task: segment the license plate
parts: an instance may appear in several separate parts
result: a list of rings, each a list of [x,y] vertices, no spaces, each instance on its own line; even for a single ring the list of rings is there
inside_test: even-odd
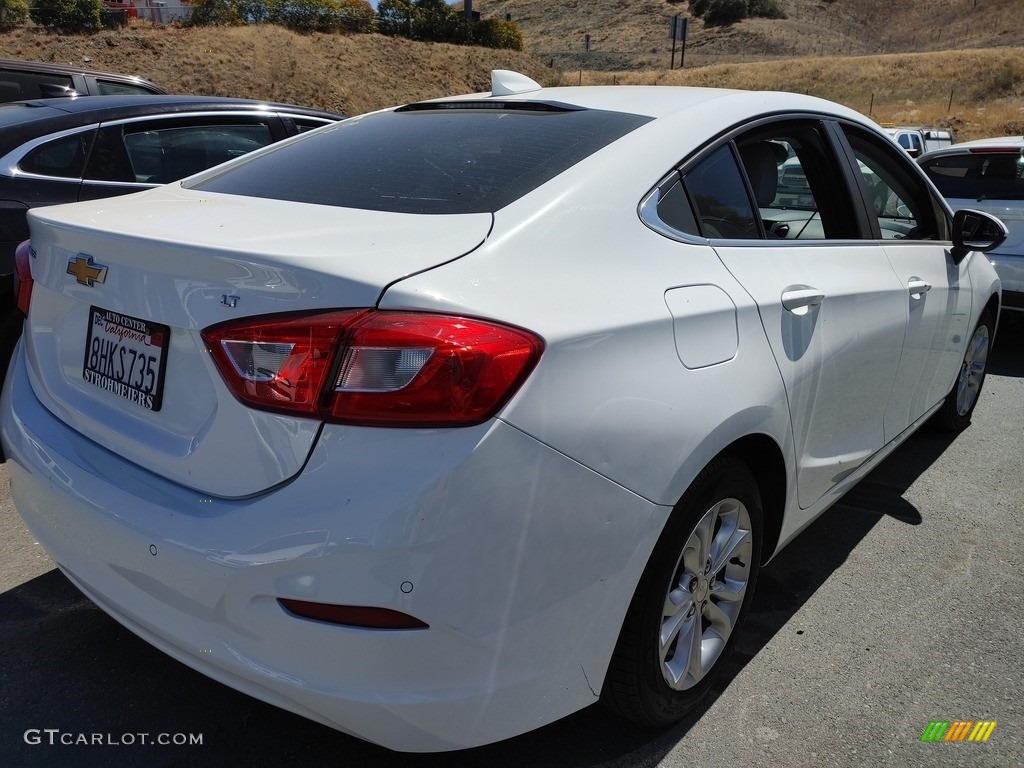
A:
[[[167,346],[171,330],[167,326],[93,306],[90,310],[83,375],[87,382],[149,410],[156,411],[161,409]]]

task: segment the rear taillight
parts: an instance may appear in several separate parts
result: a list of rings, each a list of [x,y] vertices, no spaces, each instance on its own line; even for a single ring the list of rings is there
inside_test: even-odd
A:
[[[15,254],[14,295],[18,309],[27,317],[29,311],[33,282],[31,271],[31,249],[29,241],[24,241],[17,248]]]
[[[203,331],[203,336],[227,385],[239,400],[255,408],[323,419],[331,422],[376,426],[467,426],[487,420],[505,404],[534,367],[544,347],[540,338],[528,331],[484,320],[444,315],[366,310],[348,310],[326,313],[289,315],[221,324]]]

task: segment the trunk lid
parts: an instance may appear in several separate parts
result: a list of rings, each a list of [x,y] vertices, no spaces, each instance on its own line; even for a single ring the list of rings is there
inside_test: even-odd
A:
[[[38,209],[31,213],[33,293],[26,338],[30,377],[39,400],[73,429],[152,472],[211,496],[240,497],[256,494],[290,479],[301,469],[320,429],[320,421],[252,410],[232,397],[202,340],[200,330],[223,321],[283,312],[374,306],[387,284],[466,254],[485,240],[493,218],[488,214],[436,216],[385,213],[195,192],[173,185],[118,199]]]

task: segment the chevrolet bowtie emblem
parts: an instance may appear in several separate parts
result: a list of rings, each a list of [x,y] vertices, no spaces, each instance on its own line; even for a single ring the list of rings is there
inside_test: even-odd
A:
[[[79,284],[92,287],[97,283],[104,283],[107,271],[107,267],[93,263],[93,257],[80,254],[70,259],[66,272],[70,275],[74,276]]]

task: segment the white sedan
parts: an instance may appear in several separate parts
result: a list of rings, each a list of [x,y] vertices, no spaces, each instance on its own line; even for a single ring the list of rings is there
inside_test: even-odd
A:
[[[981,212],[952,213],[920,169],[873,122],[839,105],[802,95],[665,87],[544,88],[516,73],[495,72],[490,93],[414,104],[340,122],[171,185],[121,198],[32,210],[31,241],[20,249],[18,298],[28,323],[3,391],[1,426],[15,506],[69,579],[120,623],[183,663],[255,697],[395,750],[438,751],[481,745],[525,732],[601,700],[629,719],[654,727],[677,722],[706,694],[728,662],[762,565],[931,416],[953,430],[966,428],[981,388],[1000,303],[999,280],[983,255],[1006,235],[1000,222]],[[807,185],[798,198],[779,199],[780,169],[795,157]]]

